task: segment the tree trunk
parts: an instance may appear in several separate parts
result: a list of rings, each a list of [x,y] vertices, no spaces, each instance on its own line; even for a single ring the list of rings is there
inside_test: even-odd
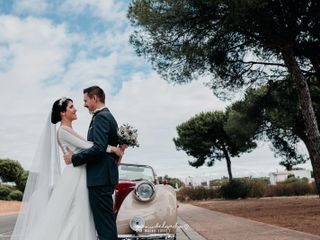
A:
[[[289,164],[285,165],[284,165],[287,171],[291,171],[293,167],[293,165]]]
[[[231,160],[227,150],[226,150],[224,146],[223,145],[223,149],[222,149],[226,160],[227,168],[229,177],[229,181],[231,181],[233,178],[231,168]]]
[[[302,140],[304,143],[308,151],[310,160],[313,166],[314,158],[313,160],[313,155],[309,154],[311,153],[311,150],[310,145],[307,139],[303,139],[302,137]],[[317,189],[319,195],[319,191],[317,187]]]
[[[306,129],[306,133],[310,148],[309,152],[314,174],[318,194],[320,194],[320,135],[318,126],[312,103],[311,97],[306,79],[304,77],[296,59],[291,48],[288,45],[286,48],[282,49],[282,53],[284,61],[287,67],[291,77],[290,78],[296,88],[298,97],[298,102],[300,106],[302,113]]]
[[[313,52],[313,56],[309,57],[310,60],[312,65],[313,65],[314,69],[315,69],[315,73],[318,83],[320,82],[320,65],[318,60],[318,56],[317,58]]]

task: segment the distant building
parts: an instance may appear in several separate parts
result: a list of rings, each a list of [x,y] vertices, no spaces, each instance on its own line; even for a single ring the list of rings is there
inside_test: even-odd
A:
[[[199,177],[197,176],[193,177],[189,176],[185,179],[184,184],[185,182],[185,186],[193,186],[193,187],[197,186],[201,186],[208,187],[209,185],[209,181],[208,177]]]
[[[201,186],[206,187],[208,187],[208,181],[202,181],[201,184]]]
[[[193,178],[190,176],[189,176],[185,179],[184,184],[185,182],[185,186],[195,186],[195,182]]]
[[[274,172],[269,173],[270,183],[270,184],[275,185],[279,182],[282,182],[287,180],[289,176],[293,176],[296,178],[301,178],[299,179],[306,178],[311,182],[315,180],[311,177],[311,171],[306,169],[302,169],[302,170],[280,171]]]

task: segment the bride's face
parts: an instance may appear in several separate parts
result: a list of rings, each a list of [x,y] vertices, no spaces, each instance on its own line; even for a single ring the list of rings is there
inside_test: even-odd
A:
[[[77,119],[77,115],[76,114],[77,110],[74,106],[73,102],[71,101],[69,101],[67,106],[66,111],[67,112],[63,113],[64,117],[70,121],[76,120]]]

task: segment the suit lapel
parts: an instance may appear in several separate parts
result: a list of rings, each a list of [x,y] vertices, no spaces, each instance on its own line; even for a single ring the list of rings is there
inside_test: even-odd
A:
[[[95,118],[97,114],[99,114],[101,112],[105,111],[109,111],[107,107],[106,107],[102,109],[101,110],[94,113],[91,120],[88,131],[87,136],[87,140],[89,140],[89,137],[92,126]]]
[[[95,117],[95,115],[93,115],[90,123],[89,128],[92,126],[93,121]]]

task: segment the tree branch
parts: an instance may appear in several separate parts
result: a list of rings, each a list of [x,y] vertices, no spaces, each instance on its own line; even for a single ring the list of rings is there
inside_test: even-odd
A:
[[[272,66],[287,67],[283,64],[276,63],[266,62],[250,61],[246,62],[247,61],[238,61],[240,60],[234,62],[241,62],[245,64],[260,65],[267,65]]]

